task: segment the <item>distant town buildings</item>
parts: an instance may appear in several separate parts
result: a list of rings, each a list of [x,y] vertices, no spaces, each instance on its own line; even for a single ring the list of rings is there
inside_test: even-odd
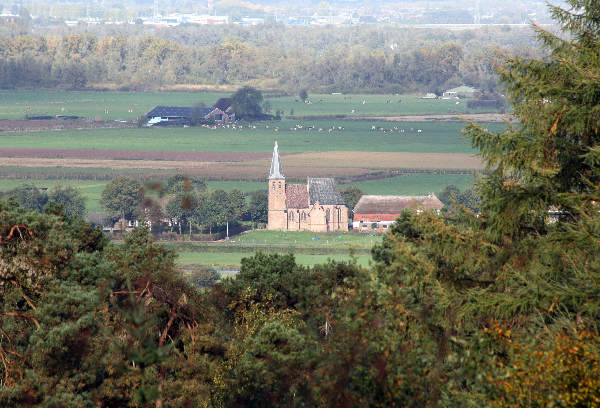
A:
[[[159,0],[155,3],[150,16],[147,7],[137,7],[134,2],[120,14],[106,8],[91,5],[84,8],[74,6],[69,10],[69,6],[47,7],[40,9],[57,15],[48,14],[32,17],[34,21],[40,17],[47,23],[49,18],[70,26],[81,24],[91,25],[98,24],[140,24],[161,27],[171,27],[184,24],[215,25],[237,24],[242,25],[261,25],[270,22],[288,25],[331,25],[335,26],[350,25],[388,24],[412,26],[425,28],[439,26],[450,29],[459,30],[481,27],[483,25],[527,25],[532,21],[547,23],[551,21],[544,1],[533,0],[525,4],[521,2],[510,6],[510,0],[505,4],[494,6],[479,7],[479,3],[467,2],[450,4],[432,2],[408,4],[401,6],[375,2],[368,4],[359,1],[336,4],[335,0],[326,8],[300,3],[294,7],[274,6],[257,7],[251,10],[242,6],[234,13],[226,14],[235,8],[224,8],[210,1],[204,5],[198,5],[193,12],[172,7],[165,9]],[[18,17],[18,12],[6,6],[0,7],[0,14],[4,20]],[[60,4],[55,0],[48,4]],[[76,10],[82,14],[76,18]],[[138,17],[131,17],[137,11]]]

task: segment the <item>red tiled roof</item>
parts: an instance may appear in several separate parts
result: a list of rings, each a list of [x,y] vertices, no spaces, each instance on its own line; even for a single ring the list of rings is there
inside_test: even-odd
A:
[[[439,210],[443,207],[443,203],[433,194],[426,196],[391,196],[363,195],[352,211],[356,214],[398,214],[405,208],[413,209],[434,210]]]
[[[288,208],[308,208],[308,194],[307,185],[297,184],[286,184],[286,203]]]

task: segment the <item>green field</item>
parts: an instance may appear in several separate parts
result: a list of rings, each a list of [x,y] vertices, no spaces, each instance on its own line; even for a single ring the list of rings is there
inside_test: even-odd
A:
[[[151,128],[75,130],[28,132],[7,132],[0,134],[0,147],[15,148],[29,148],[111,149],[144,150],[204,151],[213,152],[272,152],[274,140],[279,140],[281,153],[321,152],[326,151],[375,151],[398,152],[459,153],[472,153],[473,150],[462,134],[463,123],[451,122],[404,123],[360,121],[282,121],[256,124],[256,129],[245,127],[241,130],[235,130],[219,128],[215,130],[197,127],[185,128]],[[396,126],[400,129],[405,129],[405,133],[393,132],[386,133],[371,130],[371,126],[381,126],[389,129]],[[316,130],[289,130],[300,122],[305,126],[315,126]],[[344,131],[326,132],[330,126],[344,126]],[[490,124],[488,128],[498,130],[502,125]],[[274,131],[274,127],[279,127],[280,131]],[[318,133],[319,127],[325,130]]]
[[[306,231],[290,232],[276,231],[258,230],[247,232],[232,238],[233,242],[251,244],[272,243],[283,244],[288,244],[300,247],[324,248],[342,248],[349,249],[350,247],[357,248],[369,248],[381,239],[382,234],[360,234],[349,232],[343,232],[317,233]]]
[[[220,97],[228,96],[228,94],[214,93],[166,92],[118,92],[110,91],[104,92],[82,91],[11,91],[1,90],[0,95],[0,119],[22,119],[27,115],[72,115],[90,118],[98,116],[104,120],[131,120],[145,114],[157,105],[176,106],[191,106],[200,102],[210,106]],[[108,114],[104,112],[108,109]]]
[[[177,262],[182,265],[205,265],[225,269],[239,267],[242,258],[252,256],[255,252],[276,253],[283,254],[294,253],[298,262],[302,264],[309,265],[324,263],[331,259],[338,261],[349,261],[354,257],[360,265],[367,266],[371,258],[370,250],[374,244],[381,242],[383,234],[361,234],[349,232],[314,233],[305,231],[299,232],[289,232],[258,230],[253,230],[231,238],[229,242],[194,242],[184,241],[163,243],[163,245],[175,250],[178,254]]]
[[[395,116],[419,114],[442,114],[490,112],[490,110],[468,110],[466,100],[421,99],[419,95],[351,95],[309,94],[310,104],[304,103],[296,97],[284,97],[267,99],[272,106],[274,112],[277,109],[282,110],[284,116],[289,116],[293,108],[293,116],[347,115],[348,118],[356,118],[368,116]]]
[[[380,242],[383,234],[360,234],[349,232],[314,233],[305,231],[299,232],[289,232],[258,230],[253,230],[234,237],[228,242],[217,242],[213,243],[199,242],[169,242],[164,245],[177,251],[178,255],[177,262],[181,265],[205,265],[223,269],[239,267],[242,258],[251,256],[256,252],[276,253],[283,254],[294,253],[298,263],[310,266],[317,264],[326,263],[329,259],[348,262],[355,258],[360,265],[367,266],[371,260],[370,249],[373,245]]]
[[[176,262],[180,265],[205,265],[220,268],[227,268],[231,267],[238,268],[241,264],[241,259],[253,255],[247,253],[225,252],[215,253],[217,252],[198,252],[180,251]],[[371,258],[369,255],[359,255],[353,258],[349,255],[343,255],[339,254],[327,255],[297,254],[295,257],[297,263],[308,266],[326,263],[331,260],[348,262],[355,258],[359,264],[367,267]]]
[[[472,187],[475,176],[471,174],[411,174],[396,177],[380,179],[344,184],[339,187],[343,188],[353,186],[360,188],[365,194],[384,195],[425,195],[431,192],[438,194],[447,186],[454,183],[461,191]]]
[[[2,90],[0,94],[0,119],[21,119],[28,115],[72,115],[90,118],[99,117],[104,120],[132,120],[145,114],[157,105],[176,106],[192,106],[200,102],[210,106],[220,97],[229,97],[230,93],[180,92],[125,92],[107,91],[103,92],[83,91],[12,91]],[[309,96],[310,104],[303,103],[296,97],[288,97],[266,98],[272,107],[272,111],[281,110],[284,116],[289,116],[293,109],[293,116],[315,116],[346,115],[350,118],[369,116],[392,116],[416,114],[447,114],[471,112],[485,112],[481,110],[467,110],[466,101],[446,100],[426,100],[414,95],[342,95],[316,94]]]

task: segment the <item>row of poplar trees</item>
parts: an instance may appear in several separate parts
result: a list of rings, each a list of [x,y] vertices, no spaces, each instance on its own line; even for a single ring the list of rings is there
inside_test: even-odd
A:
[[[174,267],[173,253],[150,241],[146,230],[134,230],[121,245],[112,244],[102,233],[79,220],[50,211],[44,215],[2,203],[0,213],[0,405],[62,407],[187,407],[392,407],[594,407],[600,405],[600,137],[600,0],[567,0],[568,10],[552,7],[553,14],[564,30],[560,37],[536,27],[539,39],[548,53],[544,60],[508,59],[500,72],[520,123],[496,135],[472,123],[466,131],[490,169],[477,186],[482,198],[479,215],[457,205],[446,215],[403,213],[381,243],[373,247],[373,266],[364,269],[353,263],[333,263],[309,268],[297,265],[292,255],[256,255],[243,261],[239,275],[202,291],[189,285]]]

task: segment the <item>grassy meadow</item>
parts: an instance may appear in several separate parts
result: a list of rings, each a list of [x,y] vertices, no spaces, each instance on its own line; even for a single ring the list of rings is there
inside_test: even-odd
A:
[[[239,268],[241,264],[241,259],[252,256],[252,253],[226,252],[197,252],[179,251],[176,262],[180,265],[207,265],[218,269]],[[303,265],[310,266],[326,263],[331,260],[343,262],[350,262],[355,259],[360,266],[368,266],[371,259],[370,255],[358,255],[354,257],[348,254],[315,255],[313,254],[295,254],[296,262]]]
[[[341,185],[341,188],[352,186],[360,188],[365,194],[382,195],[425,195],[431,192],[438,193],[442,191],[446,186],[454,184],[461,190],[472,188],[475,176],[471,174],[408,174],[408,175],[357,182],[350,183]]]
[[[287,232],[260,230],[253,230],[241,234],[226,242],[207,243],[203,242],[187,242],[165,243],[165,245],[176,250],[178,254],[177,262],[181,265],[208,265],[219,269],[238,268],[242,258],[247,257],[258,251],[283,254],[294,253],[299,264],[310,265],[324,263],[331,259],[348,262],[354,259],[361,265],[367,266],[371,258],[370,253],[370,248],[381,240],[382,234],[360,234],[348,232],[314,233],[306,231],[296,232]]]
[[[86,91],[51,91],[47,90],[23,91],[15,91],[1,90],[0,95],[0,119],[22,119],[27,115],[31,116],[38,115],[73,115],[92,119],[98,117],[104,120],[132,120],[145,114],[157,105],[176,106],[191,106],[198,103],[204,103],[211,106],[218,98],[228,95],[219,93],[156,92],[122,92],[108,91],[104,92]]]
[[[229,97],[231,93],[197,92],[128,92],[106,91],[101,92],[87,91],[49,91],[45,90],[25,91],[15,91],[1,90],[0,95],[0,119],[22,119],[27,115],[72,115],[90,118],[98,117],[104,120],[132,120],[145,114],[157,105],[174,106],[192,106],[200,102],[210,107],[220,97]],[[272,112],[279,110],[283,112],[283,116],[322,116],[345,115],[349,118],[357,118],[367,116],[392,116],[422,114],[444,114],[489,112],[491,110],[469,110],[465,100],[421,99],[419,95],[349,95],[309,94],[310,104],[302,102],[298,97],[283,97],[265,98],[271,104]]]
[[[82,149],[154,150],[224,152],[272,152],[274,140],[278,140],[281,153],[292,153],[336,151],[415,152],[442,153],[473,153],[473,149],[463,136],[462,129],[465,124],[458,122],[409,122],[345,121],[341,120],[295,121],[284,120],[275,122],[254,124],[255,128],[247,126],[236,130],[224,128],[210,129],[199,127],[175,128],[94,129],[27,132],[5,132],[0,137],[0,147],[9,148],[28,148],[33,147],[45,149],[59,148]],[[399,128],[393,132],[372,131],[373,126],[388,129]],[[497,130],[503,125],[491,124],[487,128]],[[344,129],[328,132],[329,127],[340,127]],[[298,123],[303,125],[303,130],[293,130]],[[316,130],[304,130],[310,126],[314,126]],[[400,129],[406,130],[401,134]]]

